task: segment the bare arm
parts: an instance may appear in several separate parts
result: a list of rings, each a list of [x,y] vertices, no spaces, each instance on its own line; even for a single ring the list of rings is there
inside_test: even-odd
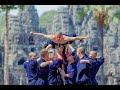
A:
[[[67,47],[68,48],[70,48],[72,52],[75,50],[72,46],[73,45],[68,44]]]
[[[57,52],[58,58],[62,59],[61,55]]]
[[[41,33],[36,33],[30,32],[31,35],[40,36],[45,38],[52,39],[52,35],[48,35]]]
[[[77,40],[81,40],[89,38],[89,36],[80,36],[76,37],[69,37],[68,40],[70,41]]]
[[[90,64],[89,60],[80,60],[80,63],[89,63]]]
[[[71,78],[68,73],[67,75],[64,70],[61,70],[61,73],[63,77],[66,77]]]
[[[70,74],[65,74],[62,76],[70,78],[72,78],[68,75]]]
[[[46,47],[46,51],[47,50],[50,48],[52,48],[52,45],[50,44]]]
[[[52,61],[46,61],[48,62],[44,62],[40,64],[41,69],[42,68],[46,66],[47,66],[47,65],[52,63]]]

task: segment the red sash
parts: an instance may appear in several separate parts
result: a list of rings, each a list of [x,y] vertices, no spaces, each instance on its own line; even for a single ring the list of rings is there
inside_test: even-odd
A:
[[[68,50],[68,48],[66,52],[66,56],[67,58],[70,54]]]
[[[62,54],[60,54],[61,58],[62,56],[63,64],[65,64],[65,60]],[[56,53],[55,59],[58,60],[58,55]]]

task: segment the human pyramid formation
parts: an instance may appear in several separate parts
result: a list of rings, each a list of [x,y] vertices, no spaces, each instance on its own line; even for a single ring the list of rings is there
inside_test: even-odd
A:
[[[102,57],[97,58],[97,52],[93,50],[90,51],[89,55],[86,55],[85,52],[85,48],[81,47],[79,47],[76,49],[75,50],[71,44],[76,40],[83,40],[89,38],[89,36],[76,36],[76,34],[71,34],[69,35],[63,34],[60,32],[59,32],[54,35],[48,35],[40,33],[35,33],[31,32],[30,34],[34,36],[40,36],[48,39],[48,40],[44,48],[44,49],[41,50],[39,55],[40,55],[38,59],[36,58],[36,54],[35,52],[31,52],[29,55],[29,60],[28,60],[24,63],[24,67],[26,71],[28,79],[28,85],[98,85],[98,84],[95,78],[98,71],[100,67],[104,62],[104,58]],[[55,49],[56,51],[56,55],[53,57],[52,58],[49,54],[49,48]]]

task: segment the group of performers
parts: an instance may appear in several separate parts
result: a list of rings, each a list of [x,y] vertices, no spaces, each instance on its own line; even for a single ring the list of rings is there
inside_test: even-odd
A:
[[[35,33],[31,32],[30,34],[34,36],[34,35],[43,37],[48,39],[46,44],[45,45],[45,46],[40,52],[38,60],[36,57],[36,53],[35,52],[31,52],[29,55],[29,60],[28,60],[24,63],[24,67],[26,71],[28,79],[28,85],[98,85],[98,83],[95,78],[98,71],[100,67],[104,62],[104,58],[102,57],[97,58],[97,52],[93,50],[91,50],[88,56],[85,52],[85,48],[81,47],[79,47],[75,49],[73,48],[72,43],[76,40],[83,40],[89,38],[89,36],[78,36],[75,34],[71,34],[69,35],[63,34],[60,32],[59,32],[54,35],[48,35],[40,33]],[[49,48],[55,49],[56,53],[55,51],[56,55],[54,56],[50,56]]]

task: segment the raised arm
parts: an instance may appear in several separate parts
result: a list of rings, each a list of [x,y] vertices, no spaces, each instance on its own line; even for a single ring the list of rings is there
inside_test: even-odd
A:
[[[90,60],[92,59],[88,60],[80,60],[80,63],[85,63],[90,64],[90,68],[94,68],[96,65],[96,60]]]
[[[104,58],[102,57],[98,58],[97,59],[97,65],[100,66],[104,63]]]
[[[59,52],[57,52],[58,58],[61,59],[62,59],[61,54],[60,56]]]
[[[52,45],[50,44],[46,47],[46,51],[47,50],[50,48],[52,48]]]
[[[67,47],[68,49],[69,47],[72,52],[75,50],[72,46],[73,45],[68,44]]]
[[[48,35],[41,33],[36,33],[30,32],[31,35],[40,36],[45,38],[52,39],[52,35]]]

